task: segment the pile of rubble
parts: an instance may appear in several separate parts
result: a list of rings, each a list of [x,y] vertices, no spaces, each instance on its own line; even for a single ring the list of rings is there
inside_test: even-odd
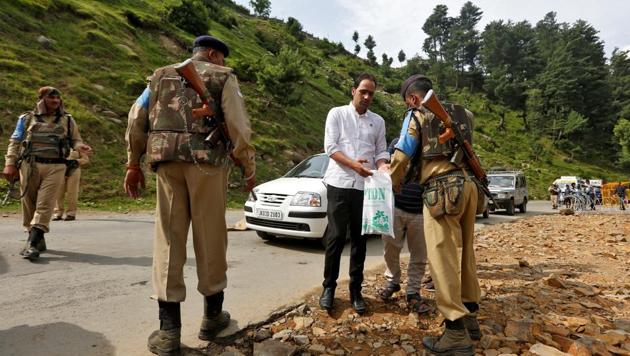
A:
[[[482,290],[482,301],[479,316],[483,337],[477,344],[476,354],[489,356],[519,354],[542,355],[630,355],[630,221],[630,215],[555,215],[534,217],[485,228],[477,233],[476,244],[479,278]],[[267,324],[250,331],[226,347],[213,344],[208,346],[214,354],[233,355],[377,355],[397,356],[423,354],[422,336],[440,334],[442,320],[432,300],[432,293],[421,291],[432,307],[432,312],[420,315],[410,313],[405,304],[404,295],[399,294],[387,303],[377,298],[376,290],[385,283],[380,271],[367,272],[364,293],[369,305],[368,314],[358,316],[350,306],[348,294],[340,285],[337,291],[334,310],[329,314],[317,307],[318,295],[308,296],[305,303]]]

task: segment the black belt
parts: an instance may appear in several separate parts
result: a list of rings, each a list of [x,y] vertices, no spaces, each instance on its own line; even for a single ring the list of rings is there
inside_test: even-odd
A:
[[[34,156],[35,162],[45,164],[66,164],[66,159],[62,158],[45,158]]]

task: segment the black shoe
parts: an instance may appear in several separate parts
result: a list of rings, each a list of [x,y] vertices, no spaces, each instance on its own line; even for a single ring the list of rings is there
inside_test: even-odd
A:
[[[333,308],[333,304],[335,291],[335,288],[331,287],[325,287],[321,295],[319,300],[319,304],[321,308],[329,311]]]
[[[476,313],[472,313],[465,316],[464,315],[463,321],[466,329],[471,339],[476,341],[480,340],[482,335],[481,332],[479,324],[477,318]]]
[[[67,215],[64,220],[65,221],[72,221],[76,220],[76,217],[75,216]]]
[[[21,252],[22,257],[31,261],[36,261],[39,257],[40,254],[38,250],[34,246],[30,246]]]
[[[62,220],[62,216],[57,215],[53,217],[52,220],[53,221],[58,221]]]
[[[350,294],[351,303],[354,310],[360,315],[362,315],[366,312],[367,308],[367,304],[363,298],[361,291],[351,291]]]
[[[230,315],[227,311],[223,311],[222,309],[224,298],[224,292],[223,291],[204,297],[204,315],[198,336],[200,340],[209,341],[213,339],[223,330],[229,326],[230,322]]]

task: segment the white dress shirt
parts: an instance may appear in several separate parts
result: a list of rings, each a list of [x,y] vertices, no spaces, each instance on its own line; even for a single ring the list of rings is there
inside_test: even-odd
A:
[[[365,114],[359,115],[352,103],[348,105],[334,108],[329,111],[326,121],[325,128],[324,150],[329,157],[337,152],[341,152],[351,160],[365,159],[369,162],[363,165],[371,170],[376,169],[375,162],[382,159],[389,160],[390,156],[387,150],[385,134],[385,122],[381,116],[368,110]],[[359,190],[364,190],[364,178],[350,168],[340,164],[331,159],[324,177],[324,183],[339,188],[351,188]]]

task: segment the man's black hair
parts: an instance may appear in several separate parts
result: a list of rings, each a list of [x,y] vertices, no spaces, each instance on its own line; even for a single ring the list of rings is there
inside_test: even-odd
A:
[[[432,82],[428,79],[419,79],[410,84],[407,89],[405,93],[405,97],[410,94],[416,92],[422,92],[426,94],[428,91],[432,89]]]
[[[354,88],[358,88],[358,87],[363,80],[367,80],[373,81],[376,87],[377,83],[376,78],[372,75],[368,73],[360,73],[356,78],[354,82]]]

